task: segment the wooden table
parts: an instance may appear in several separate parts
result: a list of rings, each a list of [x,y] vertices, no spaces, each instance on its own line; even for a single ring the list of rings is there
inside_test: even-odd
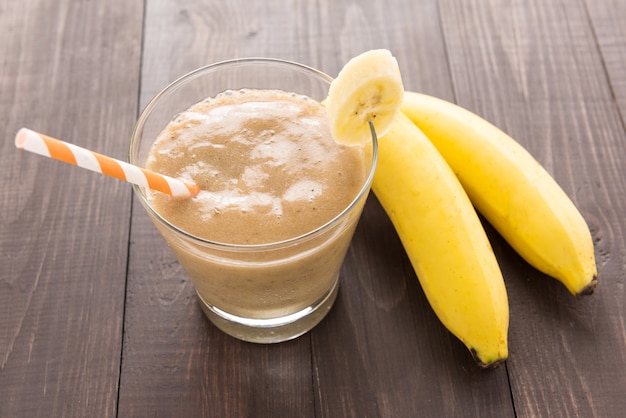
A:
[[[622,417],[626,408],[626,175],[626,0],[451,0],[321,1],[3,0],[0,6],[0,107],[2,140],[0,158],[0,417],[227,417]],[[308,335],[279,345],[254,345],[229,338],[207,322],[194,299],[191,284],[138,203],[127,184],[14,149],[13,138],[19,127],[29,127],[123,160],[136,115],[156,92],[184,73],[202,65],[234,57],[269,56],[302,62],[334,75],[349,58],[367,49],[390,48],[399,59],[406,87],[453,101],[487,118],[517,139],[548,169],[580,209],[593,232],[600,284],[593,296],[576,299],[561,284],[529,267],[488,224],[486,228],[504,273],[510,302],[509,360],[497,370],[479,370],[465,347],[442,326],[429,306],[393,228],[374,196],[370,198],[343,268],[341,293],[330,315]]]

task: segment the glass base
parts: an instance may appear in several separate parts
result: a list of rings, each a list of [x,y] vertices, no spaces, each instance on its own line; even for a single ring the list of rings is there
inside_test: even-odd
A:
[[[336,299],[340,282],[336,280],[334,286],[320,299],[312,305],[292,314],[282,317],[263,319],[246,318],[233,315],[223,311],[216,307],[209,304],[197,293],[198,300],[203,311],[210,321],[221,330],[227,334],[244,341],[256,343],[277,343],[297,338],[310,330],[322,320],[330,310]]]

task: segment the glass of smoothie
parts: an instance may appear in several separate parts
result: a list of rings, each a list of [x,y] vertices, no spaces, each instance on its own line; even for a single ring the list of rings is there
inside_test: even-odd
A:
[[[332,307],[338,291],[340,270],[369,191],[376,164],[377,142],[375,135],[356,145],[341,145],[333,140],[323,104],[332,78],[319,71],[300,64],[276,59],[253,58],[226,61],[200,68],[178,79],[154,97],[139,117],[130,142],[129,162],[199,185],[201,190],[194,198],[176,198],[135,186],[135,192],[150,217],[192,281],[202,310],[213,324],[226,333],[242,340],[260,343],[275,343],[298,337],[318,324]]]

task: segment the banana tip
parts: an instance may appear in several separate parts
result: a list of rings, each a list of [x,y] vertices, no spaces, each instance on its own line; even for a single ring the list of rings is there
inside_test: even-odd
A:
[[[478,354],[476,350],[472,348],[470,351],[473,358],[478,366],[482,369],[493,369],[497,368],[504,363],[507,358],[506,356],[498,358],[492,361],[486,362],[481,359]]]
[[[584,296],[588,296],[593,294],[598,284],[598,282],[597,277],[594,277],[592,281],[576,294],[576,296],[580,297]]]

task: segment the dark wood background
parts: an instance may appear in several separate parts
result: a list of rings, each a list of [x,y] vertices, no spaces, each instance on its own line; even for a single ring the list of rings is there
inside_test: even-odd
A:
[[[626,2],[622,0],[460,0],[313,1],[35,0],[0,0],[0,8],[0,356],[0,417],[270,416],[275,417],[622,417],[626,408],[626,182],[623,169],[626,162]],[[188,70],[219,60],[248,56],[269,56],[302,62],[334,75],[349,58],[369,48],[391,49],[400,62],[406,88],[451,100],[487,118],[519,140],[555,177],[588,220],[595,242],[600,284],[594,296],[576,300],[557,282],[530,268],[489,226],[485,225],[503,270],[510,299],[510,359],[498,370],[478,370],[466,349],[441,325],[430,309],[392,226],[374,197],[370,198],[343,269],[340,297],[328,317],[311,333],[288,343],[267,346],[242,343],[222,334],[205,320],[193,297],[192,286],[125,183],[16,150],[12,138],[23,125],[124,160],[134,119],[155,93]]]

